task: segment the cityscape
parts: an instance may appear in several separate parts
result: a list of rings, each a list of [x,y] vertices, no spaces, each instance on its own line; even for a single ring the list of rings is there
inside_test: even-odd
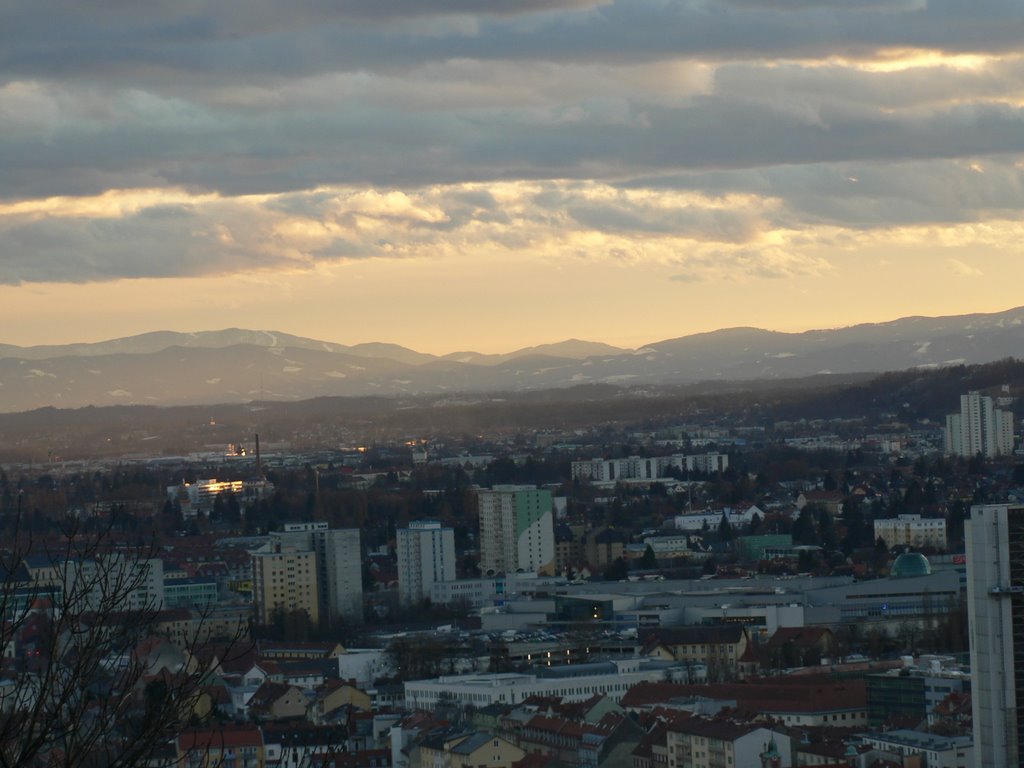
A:
[[[517,425],[513,408],[503,429],[472,435],[446,429],[346,445],[319,434],[323,444],[304,450],[256,431],[266,412],[250,409],[251,430],[233,442],[179,454],[59,456],[1,465],[0,519],[5,527],[3,749],[19,765],[58,759],[74,751],[93,763],[418,768],[428,766],[654,766],[961,766],[1018,764],[1017,652],[1024,584],[1024,473],[1017,415],[1024,363],[1003,361],[958,369],[956,379],[979,386],[938,404],[942,415],[909,401],[895,414],[873,397],[863,397],[858,417],[791,418],[794,408],[812,411],[832,382],[809,385],[773,413],[751,409],[743,396],[684,420],[659,401],[635,423],[618,413],[564,430]],[[940,391],[939,372],[926,373],[920,392]]]
[[[0,768],[1005,768],[1024,766],[1024,187],[1024,4],[996,0],[228,0],[3,0],[0,4]]]

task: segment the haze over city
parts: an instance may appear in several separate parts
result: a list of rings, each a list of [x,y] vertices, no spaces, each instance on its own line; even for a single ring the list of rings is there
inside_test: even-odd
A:
[[[1018,305],[1022,232],[1021,7],[1005,2],[662,2],[399,2],[213,4],[148,3],[138,7],[17,0],[0,8],[0,312],[4,342],[23,345],[94,341],[161,329],[196,331],[236,326],[266,328],[349,344],[385,340],[437,354],[466,349],[495,353],[576,336],[624,346],[724,327],[746,325],[789,331],[882,321],[904,316],[994,312]]]

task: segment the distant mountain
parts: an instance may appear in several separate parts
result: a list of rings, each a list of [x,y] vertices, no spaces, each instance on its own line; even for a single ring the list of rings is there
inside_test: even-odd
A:
[[[562,342],[523,348],[506,354],[483,354],[470,351],[450,353],[444,356],[444,360],[475,365],[497,365],[514,359],[539,355],[580,360],[599,355],[620,355],[631,351],[602,343],[570,339]]]
[[[194,333],[157,332],[96,343],[30,347],[0,346],[0,412],[22,411],[45,406],[71,407],[120,404],[173,405],[303,399],[322,396],[399,395],[541,390],[586,384],[659,385],[721,380],[785,379],[815,375],[892,371],[980,363],[1024,355],[1024,307],[998,313],[931,318],[913,317],[881,323],[799,333],[783,333],[751,328],[733,328],[654,342],[634,351],[575,339],[495,355],[466,352],[437,357],[393,344],[371,343],[348,346],[269,331],[234,329]]]

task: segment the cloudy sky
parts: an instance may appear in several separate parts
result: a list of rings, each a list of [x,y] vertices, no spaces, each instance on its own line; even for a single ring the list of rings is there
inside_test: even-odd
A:
[[[999,311],[1024,303],[1024,3],[1013,0],[291,0],[4,0],[0,13],[0,343],[28,344],[99,340],[154,330],[272,329],[345,343],[388,340],[435,354],[467,349],[489,352],[576,337],[628,346],[731,325],[798,330],[907,316]]]

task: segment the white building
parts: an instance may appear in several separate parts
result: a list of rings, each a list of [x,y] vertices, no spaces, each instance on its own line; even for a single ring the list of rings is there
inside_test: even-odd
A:
[[[923,760],[920,764],[932,768],[958,768],[972,764],[974,753],[971,736],[947,736],[906,729],[895,729],[882,733],[868,733],[861,737],[862,742],[879,751],[902,757],[918,757]]]
[[[716,532],[724,517],[734,529],[738,526],[746,526],[752,522],[755,514],[763,520],[765,513],[757,507],[753,505],[745,509],[727,508],[715,510],[707,510],[677,515],[673,519],[673,525],[678,530],[694,532],[700,532],[706,528]]]
[[[478,708],[493,704],[517,704],[532,696],[557,696],[571,702],[585,701],[598,693],[618,702],[635,683],[665,681],[677,665],[637,658],[628,660],[569,665],[546,668],[535,674],[506,673],[446,676],[431,680],[411,681],[404,683],[406,707],[432,712],[440,700],[465,705],[471,704]]]
[[[450,528],[444,528],[436,521],[411,521],[407,529],[399,529],[396,533],[396,548],[399,596],[403,603],[417,603],[432,596],[432,587],[435,582],[452,582],[456,577],[454,531]]]
[[[651,457],[630,456],[625,458],[611,459],[596,458],[588,460],[572,461],[571,468],[573,479],[586,480],[597,483],[605,482],[612,483],[620,481],[654,481],[666,478],[666,470],[670,468],[686,472],[713,473],[723,471],[729,467],[728,455],[716,454],[687,455],[677,454],[669,456]]]
[[[961,396],[961,405],[959,414],[949,414],[946,418],[945,441],[946,453],[967,457],[973,457],[979,454],[987,458],[1012,454],[1014,444],[1013,415],[1010,411],[996,408],[992,398],[973,391]]]
[[[491,489],[478,491],[480,535],[481,571],[486,575],[521,572],[553,574],[555,566],[555,549],[551,492],[530,486],[498,485]]]
[[[1022,746],[1022,728],[1017,703],[1019,694],[1024,692],[1024,668],[1016,669],[1015,657],[1024,651],[1024,634],[1019,630],[1024,623],[1024,506],[982,505],[972,507],[971,517],[966,523],[967,590],[972,682],[974,765],[986,768],[1009,768],[1019,766],[1024,753]]]
[[[183,482],[179,485],[169,486],[165,489],[169,500],[181,500],[183,516],[187,519],[194,517],[199,511],[208,512],[212,510],[217,496],[222,493],[232,493],[243,506],[271,496],[274,491],[274,485],[263,478],[253,478],[255,479],[223,481],[215,479],[200,479],[193,483]]]
[[[895,518],[879,519],[874,521],[874,534],[876,541],[879,537],[891,548],[896,546],[931,547],[944,550],[947,546],[946,520],[942,518],[923,518],[918,514],[900,514]]]
[[[733,766],[737,768],[753,768],[764,765],[774,765],[770,759],[762,761],[762,754],[768,753],[778,760],[774,764],[786,768],[793,766],[790,741],[787,732],[770,727],[765,724],[693,717],[672,724],[666,732],[666,744],[668,752],[668,768],[717,768],[721,766]]]

